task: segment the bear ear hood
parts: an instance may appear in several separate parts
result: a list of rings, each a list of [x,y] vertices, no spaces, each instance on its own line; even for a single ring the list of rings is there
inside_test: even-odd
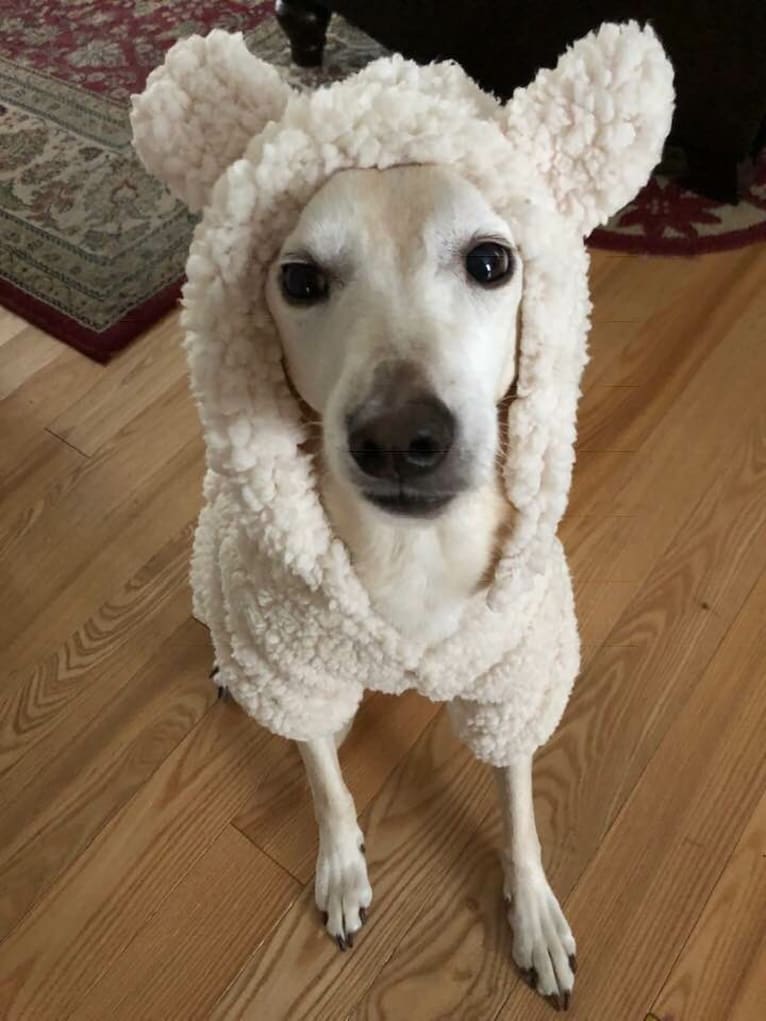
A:
[[[218,31],[178,42],[133,103],[134,144],[144,164],[193,209],[204,208],[187,264],[184,321],[192,385],[200,410],[210,468],[237,488],[260,547],[313,587],[349,571],[319,500],[312,463],[300,450],[306,430],[284,374],[280,344],[263,296],[267,269],[307,202],[330,176],[345,169],[420,164],[445,164],[475,184],[512,228],[524,265],[517,394],[509,409],[505,483],[519,521],[502,558],[488,601],[497,604],[513,593],[503,579],[545,557],[566,504],[573,457],[576,408],[588,326],[587,259],[582,237],[624,204],[646,180],[661,153],[673,111],[672,69],[651,27],[606,24],[571,47],[553,70],[543,71],[504,106],[480,90],[455,63],[422,66],[397,56],[382,58],[346,80],[304,94],[291,91],[274,69],[248,53],[241,36]]]
[[[504,107],[476,86],[458,66],[449,62],[421,67],[397,57],[379,59],[353,77],[357,84],[396,93],[427,93],[485,120],[495,120],[548,187],[560,212],[585,235],[624,205],[642,185],[658,160],[670,126],[674,101],[672,68],[651,27],[634,23],[605,24],[570,47],[553,69],[541,70],[529,86],[518,89]],[[272,66],[249,53],[241,34],[215,30],[207,36],[182,39],[170,49],[162,66],[151,73],[141,94],[132,97],[131,122],[136,150],[148,171],[162,180],[194,212],[206,206],[214,183],[268,123],[280,119],[293,92]]]
[[[241,33],[232,34],[215,29],[206,37],[194,36],[178,41],[167,53],[164,63],[149,75],[143,92],[132,97],[131,123],[135,149],[147,170],[162,181],[194,213],[207,204],[213,185],[227,167],[241,156],[250,140],[270,122],[281,117],[292,91],[272,66],[251,54],[245,44]]]

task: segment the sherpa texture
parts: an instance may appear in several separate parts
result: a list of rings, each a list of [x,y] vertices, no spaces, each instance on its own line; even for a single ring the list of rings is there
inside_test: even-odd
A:
[[[204,208],[188,261],[183,316],[190,373],[207,443],[208,470],[192,565],[195,611],[210,627],[222,683],[261,724],[284,736],[304,741],[339,731],[353,716],[365,688],[397,693],[412,687],[432,699],[448,701],[459,732],[481,759],[501,766],[545,742],[561,717],[579,667],[579,644],[568,567],[556,533],[570,486],[579,384],[586,357],[589,306],[584,235],[618,209],[648,179],[669,129],[673,105],[672,68],[650,27],[605,25],[573,46],[560,61],[502,107],[449,62],[420,67],[397,56],[380,60],[345,81],[305,94],[295,94],[261,61],[249,54],[241,37],[218,32],[177,42],[133,106],[134,143],[144,163],[190,206]],[[517,518],[490,587],[471,598],[453,634],[432,648],[404,638],[376,612],[321,504],[311,460],[299,449],[307,434],[284,373],[279,341],[264,302],[265,271],[309,199],[332,174],[347,168],[384,168],[410,164],[447,164],[476,185],[511,228],[524,264],[518,395],[509,408],[505,486]]]

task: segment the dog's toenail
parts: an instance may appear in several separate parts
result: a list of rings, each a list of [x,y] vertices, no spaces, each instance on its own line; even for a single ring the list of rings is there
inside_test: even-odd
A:
[[[554,1008],[557,1012],[561,1010],[561,1002],[558,994],[551,994],[546,997],[546,999]]]
[[[571,970],[574,975],[577,971],[577,962],[575,954],[571,954],[569,957],[569,965]]]
[[[339,948],[344,953],[346,949],[346,944],[344,941],[343,937],[339,935],[336,938],[336,942]]]
[[[569,1009],[571,996],[570,992],[565,992],[563,998],[563,1010],[567,1011]]]
[[[347,933],[345,939],[346,944],[349,948],[353,948],[354,942],[354,937],[353,933]]]
[[[209,674],[209,678],[211,679],[216,676],[219,672],[220,669],[218,665],[214,665]]]
[[[366,924],[367,918],[367,910],[363,907],[359,909],[359,917],[362,925]]]
[[[325,927],[327,925],[329,917],[328,913],[324,910],[321,914],[322,923]]]
[[[360,849],[362,854],[366,854],[366,848],[365,843],[363,843],[360,845]]]
[[[532,968],[528,970],[522,970],[521,974],[523,979],[533,990],[536,989],[537,983],[537,976],[536,969]]]

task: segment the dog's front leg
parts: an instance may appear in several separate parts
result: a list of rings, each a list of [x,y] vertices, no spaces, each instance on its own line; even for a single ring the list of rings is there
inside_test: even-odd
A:
[[[509,920],[513,930],[513,957],[528,983],[560,1010],[568,1007],[576,970],[575,942],[568,924],[545,875],[534,815],[532,772],[532,759],[531,755],[517,760],[507,767],[495,771],[499,788],[505,835],[503,857],[505,883],[504,892],[509,904]]]
[[[314,807],[319,831],[319,847],[315,880],[315,897],[317,905],[324,918],[327,930],[342,950],[352,946],[354,934],[364,923],[372,897],[364,853],[363,835],[358,825],[353,799],[343,780],[338,759],[335,738],[324,739],[298,744],[313,794]]]

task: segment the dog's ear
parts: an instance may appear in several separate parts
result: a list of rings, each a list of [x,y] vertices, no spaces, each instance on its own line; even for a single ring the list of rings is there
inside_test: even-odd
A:
[[[150,74],[143,92],[132,97],[131,121],[134,145],[145,167],[170,187],[171,191],[194,212],[205,206],[213,185],[226,167],[242,155],[248,143],[267,123],[280,117],[292,92],[274,68],[250,54],[240,33],[231,34],[221,30],[215,30],[205,37],[193,36],[179,41],[168,51],[164,63]]]
[[[663,144],[670,128],[674,103],[673,69],[652,28],[631,22],[622,25],[607,24],[578,41],[562,56],[554,70],[542,70],[527,88],[517,89],[502,113],[503,126],[515,146],[522,146],[531,162],[547,181],[560,212],[585,235],[629,201],[648,178],[661,155]]]

